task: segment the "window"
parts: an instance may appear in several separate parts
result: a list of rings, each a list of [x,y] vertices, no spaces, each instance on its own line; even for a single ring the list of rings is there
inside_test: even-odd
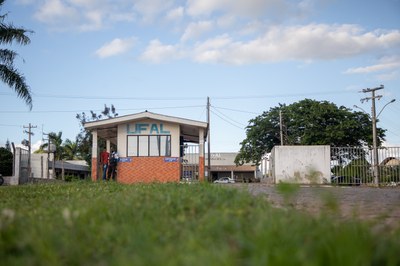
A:
[[[127,144],[128,146],[127,151],[127,155],[130,156],[171,156],[171,135],[128,135],[127,138]]]

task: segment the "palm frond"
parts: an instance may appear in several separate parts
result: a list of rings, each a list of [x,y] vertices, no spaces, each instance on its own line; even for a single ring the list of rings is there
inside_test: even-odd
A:
[[[18,96],[19,97],[23,99],[29,107],[31,110],[32,108],[32,99],[29,86],[27,85],[25,81],[25,77],[21,74],[13,66],[2,64],[0,64],[0,79],[10,87],[14,89]]]
[[[2,22],[0,24],[0,43],[3,44],[9,44],[15,41],[16,42],[23,45],[26,45],[30,43],[30,38],[25,34],[28,33],[33,33],[33,31],[27,30],[23,28],[19,28],[15,27],[11,24],[6,24]]]
[[[0,63],[8,65],[12,65],[14,61],[14,60],[18,55],[19,54],[11,50],[7,49],[0,49]]]

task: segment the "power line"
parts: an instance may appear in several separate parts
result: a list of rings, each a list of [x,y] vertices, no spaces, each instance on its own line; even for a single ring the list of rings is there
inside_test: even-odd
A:
[[[105,96],[101,96],[73,95],[64,95],[48,94],[34,93],[33,96],[35,97],[48,98],[71,99],[94,100],[130,100],[153,101],[175,100],[179,101],[186,100],[204,100],[204,97],[199,96],[187,97],[127,97]],[[351,91],[327,91],[325,92],[311,92],[295,93],[260,95],[248,95],[226,96],[211,96],[210,98],[217,100],[225,100],[248,99],[273,98],[291,97],[310,96],[324,95],[337,94],[345,94],[354,93]],[[2,95],[12,95],[14,94],[8,93],[0,93]]]
[[[216,113],[212,110],[211,111],[212,113],[224,121],[235,127],[243,130],[243,127],[241,127],[237,125],[236,125],[228,120],[224,118],[218,114]]]
[[[34,94],[35,97],[52,98],[76,99],[93,100],[132,100],[149,101],[156,100],[154,101],[173,100],[179,100],[177,101],[186,100],[204,100],[204,97],[126,97],[100,96],[94,96],[72,95],[65,95],[45,94]]]
[[[354,93],[351,91],[327,91],[325,92],[314,92],[296,93],[280,94],[260,95],[254,95],[230,96],[212,97],[213,99],[224,100],[247,99],[251,99],[270,98],[275,98],[290,97],[311,96],[323,95],[338,94],[345,94]]]
[[[128,111],[149,110],[153,110],[172,109],[193,108],[203,108],[206,106],[202,105],[193,105],[189,106],[176,106],[156,107],[151,107],[131,108],[127,108],[117,109],[117,111]],[[0,111],[0,113],[75,113],[86,112],[91,110],[48,110],[32,111],[10,111],[4,110],[6,111]],[[104,111],[102,109],[98,109],[96,110],[92,110],[91,111],[98,112]]]
[[[244,128],[248,125],[245,125],[235,120],[224,114],[220,111],[214,108],[212,107],[214,106],[211,106],[213,109],[214,110],[224,117],[232,122],[237,124],[238,125],[242,126]]]
[[[260,113],[254,112],[252,112],[245,110],[234,109],[221,107],[213,106],[214,109],[220,109],[232,111],[244,113],[253,114],[258,115]]]

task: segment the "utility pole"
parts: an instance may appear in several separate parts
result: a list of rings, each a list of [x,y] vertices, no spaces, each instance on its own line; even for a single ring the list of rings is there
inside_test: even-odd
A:
[[[43,132],[43,127],[42,130],[42,140],[43,142],[46,141],[48,142],[47,159],[47,161],[46,166],[47,164],[46,178],[48,179],[50,178],[50,174],[49,169],[50,169],[49,165],[50,159],[50,139],[49,134]],[[44,139],[43,136],[46,135],[47,137],[47,139]]]
[[[377,90],[385,89],[383,85],[379,86],[381,87],[363,89],[362,92],[365,93],[371,93],[371,97],[368,97],[361,99],[362,104],[365,101],[371,100],[372,102],[371,115],[372,122],[373,140],[373,154],[374,184],[379,187],[379,171],[378,167],[379,161],[377,147],[377,126],[376,128],[377,119],[376,114],[375,99],[381,99],[382,95],[374,95]]]
[[[207,172],[207,177],[208,181],[210,181],[212,180],[210,176],[211,172],[211,159],[210,146],[211,148],[210,141],[210,104],[210,99],[211,98],[207,97],[207,127],[208,125],[207,132],[207,139],[208,153],[208,157],[207,164],[208,164],[207,168],[208,174]]]
[[[283,123],[282,112],[280,109],[279,113],[280,125],[280,136],[281,146],[285,145],[284,144],[283,135]]]
[[[30,122],[28,126],[23,126],[23,128],[27,128],[28,130],[29,131],[25,130],[24,129],[24,133],[28,134],[28,181],[30,177],[31,179],[31,137],[34,133],[32,132],[32,128],[37,128],[37,126],[32,126]]]

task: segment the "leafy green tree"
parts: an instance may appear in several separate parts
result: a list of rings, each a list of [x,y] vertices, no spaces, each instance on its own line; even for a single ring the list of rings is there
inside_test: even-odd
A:
[[[22,98],[31,110],[32,108],[32,99],[30,89],[25,80],[25,77],[16,69],[14,65],[14,61],[18,54],[14,51],[4,48],[0,49],[0,79],[17,93],[18,97]],[[0,45],[10,45],[15,42],[22,45],[26,45],[30,43],[30,38],[25,34],[34,32],[21,28],[15,27],[10,23],[4,22],[8,14],[2,14],[0,17]],[[0,0],[0,9],[1,9],[5,1],[6,0]]]
[[[368,114],[361,112],[354,112],[350,109],[343,106],[338,107],[334,104],[327,101],[319,101],[308,99],[307,99],[288,105],[281,104],[250,120],[246,130],[246,137],[241,143],[241,147],[239,153],[235,159],[235,164],[241,164],[251,162],[258,164],[265,153],[270,152],[275,145],[280,145],[280,117],[279,113],[282,112],[283,120],[284,144],[289,145],[327,145],[341,147],[359,147],[367,145],[372,146],[372,122]],[[377,131],[379,146],[384,139],[385,135],[385,130],[378,128]]]
[[[13,166],[13,156],[12,152],[3,147],[0,147],[0,174],[4,176],[12,176],[13,172],[12,168]]]
[[[89,166],[91,166],[92,150],[92,136],[91,132],[85,129],[84,126],[85,122],[96,121],[102,119],[107,119],[119,116],[114,106],[108,107],[107,105],[104,105],[104,110],[99,114],[93,111],[90,111],[90,115],[85,115],[87,114],[83,112],[75,116],[80,121],[80,132],[77,137],[78,147],[78,151],[83,159],[87,162]],[[105,140],[99,140],[98,147],[101,149],[105,147]]]

